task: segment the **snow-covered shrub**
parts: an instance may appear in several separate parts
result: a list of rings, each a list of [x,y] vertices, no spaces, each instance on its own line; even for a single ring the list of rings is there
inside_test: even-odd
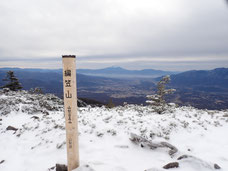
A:
[[[110,99],[107,105],[107,108],[114,108],[115,106],[115,105],[112,100],[113,99]]]
[[[37,87],[33,89],[32,87],[29,91],[29,93],[34,94],[44,94],[44,92],[43,92],[42,88],[38,87]]]
[[[165,76],[157,83],[157,94],[151,95],[147,95],[148,100],[145,102],[151,105],[153,107],[154,111],[160,114],[164,112],[169,107],[166,103],[165,98],[164,100],[165,96],[165,95],[173,93],[173,92],[177,90],[173,89],[166,89],[166,86],[169,82],[171,80],[169,75]]]

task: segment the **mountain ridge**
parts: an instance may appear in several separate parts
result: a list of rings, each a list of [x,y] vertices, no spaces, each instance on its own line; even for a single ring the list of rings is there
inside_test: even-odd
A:
[[[98,69],[78,69],[77,72],[82,74],[91,75],[96,75],[114,77],[146,77],[153,78],[164,75],[167,75],[176,74],[180,72],[170,71],[157,70],[151,69],[134,70],[130,70],[119,67],[106,67],[108,68]]]

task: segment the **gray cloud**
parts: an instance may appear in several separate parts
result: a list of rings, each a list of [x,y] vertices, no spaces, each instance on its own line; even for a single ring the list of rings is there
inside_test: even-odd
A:
[[[152,67],[158,69],[184,70],[198,68],[206,68],[219,67],[227,67],[228,57],[228,10],[224,0],[211,1],[207,0],[196,1],[180,0],[157,0],[153,1],[147,0],[127,0],[123,1],[119,0],[95,0],[91,1],[87,0],[19,0],[12,0],[0,2],[0,57],[1,67],[8,66],[31,67],[61,68],[61,54],[76,54],[78,61],[78,67],[83,68],[99,68],[114,65],[123,66],[129,68],[145,68]],[[177,63],[182,63],[183,68]]]

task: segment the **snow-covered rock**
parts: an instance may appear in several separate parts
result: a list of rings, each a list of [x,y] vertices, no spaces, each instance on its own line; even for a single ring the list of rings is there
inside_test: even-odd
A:
[[[228,124],[228,110],[220,111],[200,110],[190,107],[185,107],[173,108],[162,115],[153,112],[151,108],[146,106],[130,105],[120,106],[111,109],[103,107],[82,107],[78,109],[80,161],[81,165],[76,171],[89,171],[93,170],[98,171],[125,171],[164,170],[162,167],[168,163],[179,162],[179,168],[174,168],[171,170],[198,171],[206,171],[215,169],[214,164],[217,164],[224,171],[228,170],[228,140],[227,136]],[[47,171],[54,167],[56,163],[66,164],[65,124],[62,100],[52,95],[42,95],[30,94],[24,90],[20,92],[0,92],[0,161],[5,161],[0,164],[0,170],[7,171]],[[170,149],[164,148],[155,148],[157,149],[143,148],[134,144],[129,139],[132,133],[144,138],[148,141],[157,144],[161,142],[166,142],[175,146],[179,151],[171,156],[168,153]],[[177,160],[182,155],[195,156],[187,159]],[[18,130],[10,131],[5,130],[10,125]]]

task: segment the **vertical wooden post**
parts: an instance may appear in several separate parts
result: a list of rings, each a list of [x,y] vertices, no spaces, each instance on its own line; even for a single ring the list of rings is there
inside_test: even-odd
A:
[[[64,108],[66,127],[66,137],[67,151],[68,171],[71,171],[76,168],[79,167],[79,158],[78,137],[78,129],[77,108],[77,100],[76,79],[76,67],[75,58],[77,58],[73,55],[64,55],[62,56],[63,64],[63,76],[64,96]]]

